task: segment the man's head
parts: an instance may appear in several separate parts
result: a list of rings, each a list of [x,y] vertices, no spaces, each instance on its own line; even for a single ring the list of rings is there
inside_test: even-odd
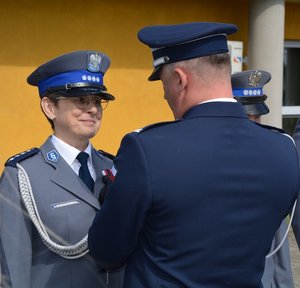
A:
[[[263,89],[264,85],[268,83],[271,79],[271,75],[269,72],[261,70],[249,70],[245,71],[232,74],[231,78],[233,91],[233,95],[237,101],[241,103],[249,119],[259,123],[261,119],[261,115],[269,114],[269,109],[265,102],[267,96],[263,93]]]
[[[149,79],[151,81],[159,80],[159,70],[166,64],[212,55],[228,52],[227,35],[237,32],[237,27],[232,24],[205,22],[195,22],[193,23],[189,23],[173,25],[169,25],[151,26],[145,27],[138,32],[138,39],[143,43],[147,45],[151,48],[154,61],[153,64],[154,70]]]
[[[237,31],[237,27],[231,24],[200,22],[175,25],[152,26],[141,29],[138,34],[139,40],[151,48],[154,61],[154,70],[149,78],[149,81],[162,80],[166,99],[175,117],[180,118],[191,107],[199,103],[213,98],[224,97],[231,97],[230,72],[230,57],[228,53],[227,36]]]
[[[41,100],[41,107],[43,112],[51,124],[54,134],[69,144],[74,146],[78,140],[86,143],[90,138],[96,135],[101,123],[103,109],[107,102],[116,98],[107,92],[103,82],[104,75],[110,65],[110,59],[102,52],[83,50],[85,51],[77,51],[60,56],[40,66],[28,77],[27,82],[31,85],[38,87]]]

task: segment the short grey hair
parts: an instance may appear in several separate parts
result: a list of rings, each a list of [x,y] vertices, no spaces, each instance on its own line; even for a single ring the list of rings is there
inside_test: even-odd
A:
[[[206,72],[204,71],[209,67],[215,68],[215,69],[219,70],[223,70],[227,71],[230,76],[231,72],[231,64],[230,55],[227,51],[226,53],[223,53],[206,56],[201,57],[177,62],[168,64],[166,65],[165,70],[168,71],[172,70],[177,67],[181,67],[189,70],[199,75]]]

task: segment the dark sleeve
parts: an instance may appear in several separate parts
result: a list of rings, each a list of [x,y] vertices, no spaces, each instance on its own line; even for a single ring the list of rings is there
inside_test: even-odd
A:
[[[120,266],[125,263],[127,258],[134,250],[138,241],[138,235],[142,228],[146,213],[150,206],[151,202],[151,193],[150,180],[147,161],[142,145],[136,133],[125,135],[118,153],[114,161],[114,167],[118,170],[114,182],[109,187],[109,192],[101,209],[96,216],[89,230],[88,241],[90,252],[100,267],[104,269],[110,269]]]

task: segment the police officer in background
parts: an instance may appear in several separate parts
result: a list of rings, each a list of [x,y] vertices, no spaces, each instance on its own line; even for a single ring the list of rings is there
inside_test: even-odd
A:
[[[97,260],[100,267],[110,269],[126,264],[124,288],[156,287],[223,288],[259,288],[265,264],[265,259],[276,231],[291,209],[298,191],[300,178],[296,152],[293,141],[285,135],[253,124],[247,117],[241,105],[232,96],[230,56],[228,52],[227,35],[237,32],[237,27],[231,24],[196,22],[174,25],[149,26],[139,30],[138,39],[152,48],[155,68],[149,80],[162,80],[165,97],[175,117],[175,121],[154,124],[125,136],[115,159],[112,171],[115,176],[102,206],[89,230],[89,247],[91,255]]]
[[[103,83],[103,77],[110,65],[110,59],[103,52],[82,50],[69,53],[58,57],[38,67],[27,79],[28,84],[38,87],[41,108],[53,128],[53,133],[40,148],[33,148],[10,158],[5,164],[5,169],[1,177],[0,188],[0,207],[1,215],[0,234],[12,287],[17,288],[68,287],[72,288],[93,287],[122,287],[122,270],[110,274],[100,270],[88,253],[87,240],[87,232],[96,213],[100,208],[98,201],[99,192],[103,185],[101,171],[112,166],[112,160],[106,152],[96,150],[89,141],[97,134],[100,127],[104,109],[115,97],[108,93]]]
[[[271,75],[269,72],[261,70],[249,70],[241,72],[235,73],[231,76],[232,83],[233,95],[237,101],[241,103],[249,119],[261,124],[261,116],[269,113],[269,109],[265,102],[268,96],[263,93],[263,88],[271,79]],[[284,288],[286,287],[293,288],[294,284],[291,266],[290,254],[288,238],[286,238],[281,247],[273,256],[267,258],[266,261],[265,270],[262,279],[263,288],[277,287],[275,288]],[[287,230],[287,222],[284,220],[277,231],[272,243],[271,250],[272,251],[278,247],[283,239]]]
[[[294,231],[295,238],[297,242],[300,251],[300,191],[299,193],[297,203],[292,223],[293,233]],[[293,137],[296,144],[297,149],[298,153],[299,161],[300,164],[300,119],[298,119],[294,132]]]
[[[231,76],[232,83],[233,95],[235,99],[242,104],[245,111],[249,119],[254,121],[261,124],[261,116],[269,113],[269,109],[265,102],[268,96],[263,93],[263,86],[271,80],[271,75],[269,72],[260,70],[249,70],[241,72],[235,73]]]

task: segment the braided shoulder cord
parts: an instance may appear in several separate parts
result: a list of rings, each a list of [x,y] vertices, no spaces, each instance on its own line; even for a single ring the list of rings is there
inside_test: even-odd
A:
[[[19,164],[17,164],[19,185],[21,196],[23,200],[25,206],[30,218],[37,230],[41,238],[41,239],[48,249],[62,257],[68,259],[75,259],[79,258],[83,256],[89,252],[87,240],[88,234],[81,240],[77,243],[73,245],[61,245],[51,240],[41,219],[38,212],[32,190],[30,182],[28,175],[23,167]]]

